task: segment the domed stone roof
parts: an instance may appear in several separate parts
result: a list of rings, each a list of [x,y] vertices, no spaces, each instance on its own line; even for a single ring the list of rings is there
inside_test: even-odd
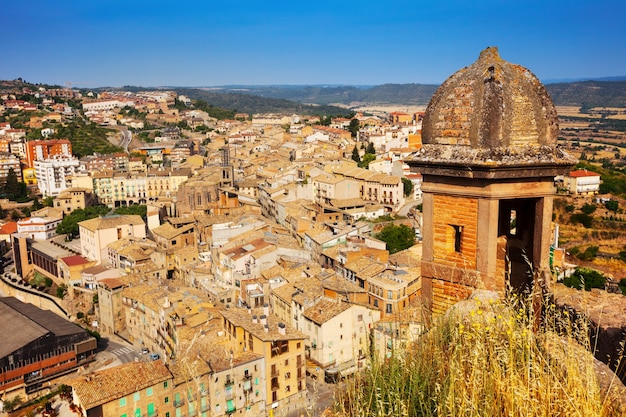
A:
[[[534,74],[524,67],[504,61],[499,55],[497,47],[489,47],[480,53],[478,60],[473,64],[458,71],[447,79],[439,88],[431,100],[426,110],[422,127],[422,139],[424,144],[464,145],[479,148],[512,147],[530,145],[556,145],[559,131],[557,121],[557,114],[551,98],[543,85]]]
[[[496,47],[489,47],[482,52],[475,63],[458,71],[447,79],[438,89],[427,107],[422,124],[422,148],[404,161],[421,173],[448,176],[482,177],[507,176],[553,176],[562,174],[564,169],[576,163],[576,159],[556,146],[559,133],[557,113],[551,98],[538,78],[526,68],[501,60]],[[501,171],[496,176],[494,170]]]

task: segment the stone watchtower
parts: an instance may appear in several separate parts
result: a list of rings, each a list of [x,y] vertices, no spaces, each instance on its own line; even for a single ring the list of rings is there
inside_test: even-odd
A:
[[[482,51],[477,61],[453,74],[440,86],[427,107],[423,121],[423,148],[405,161],[413,171],[423,174],[423,229],[422,288],[423,300],[433,313],[441,313],[458,300],[465,298],[475,289],[482,288],[503,293],[509,288],[518,291],[528,291],[538,284],[544,286],[549,284],[549,250],[555,176],[566,173],[577,161],[557,148],[558,128],[555,107],[544,86],[528,69],[502,60],[494,46]]]

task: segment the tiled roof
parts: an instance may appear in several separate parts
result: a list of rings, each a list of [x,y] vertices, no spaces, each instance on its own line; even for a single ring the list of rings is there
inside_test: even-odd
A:
[[[303,316],[318,324],[322,324],[332,319],[344,311],[350,308],[352,304],[330,300],[323,300],[303,311]]]
[[[148,362],[131,362],[82,376],[69,381],[67,385],[71,386],[85,409],[89,410],[96,407],[119,399],[125,396],[171,379],[172,375],[166,366],[159,361],[150,361]]]
[[[122,225],[144,225],[143,219],[138,215],[116,215],[112,216],[98,217],[77,223],[81,226],[91,231],[95,231],[113,228]]]
[[[193,224],[188,224],[179,228],[174,227],[171,223],[166,223],[162,225],[153,229],[152,232],[153,234],[168,240],[178,236],[190,230],[194,229],[195,225]]]
[[[17,232],[17,222],[13,221],[9,222],[8,222],[0,227],[0,235],[5,234],[11,234]]]
[[[281,321],[275,316],[271,314],[267,317],[268,331],[266,332],[263,325],[258,319],[256,324],[252,320],[252,315],[248,313],[246,309],[240,308],[232,308],[220,311],[224,318],[236,326],[241,327],[246,331],[252,334],[259,339],[263,341],[291,340],[306,339],[306,335],[286,324],[285,335],[278,332],[278,325]]]
[[[90,262],[90,261],[80,255],[75,255],[71,256],[62,258],[62,260],[65,264],[69,266],[73,266],[85,264]]]
[[[593,172],[592,172],[585,170],[574,170],[576,171],[572,171],[569,173],[569,177],[596,177],[594,176],[600,177],[600,174]]]

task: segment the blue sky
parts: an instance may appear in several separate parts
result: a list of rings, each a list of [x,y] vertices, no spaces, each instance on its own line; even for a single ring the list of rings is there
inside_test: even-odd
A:
[[[3,28],[0,43],[0,79],[22,78],[30,82],[63,84],[67,82],[86,87],[134,85],[143,86],[213,86],[231,84],[321,84],[372,85],[388,83],[414,83],[439,84],[457,70],[474,62],[484,47],[497,45],[503,59],[527,67],[543,80],[585,78],[626,75],[626,0],[569,1],[565,0],[486,1],[406,0],[319,1],[247,0],[164,1],[124,0],[29,0],[3,2],[0,13]]]

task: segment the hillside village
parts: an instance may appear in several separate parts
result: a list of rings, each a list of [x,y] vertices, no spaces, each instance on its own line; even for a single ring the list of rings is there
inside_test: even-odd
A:
[[[225,415],[286,415],[307,405],[307,379],[334,382],[366,367],[371,354],[384,358],[421,334],[423,291],[447,305],[467,289],[442,287],[431,266],[426,273],[428,285],[423,288],[421,228],[422,176],[413,155],[422,148],[422,113],[391,112],[384,118],[362,114],[333,118],[274,114],[237,114],[231,119],[218,119],[194,107],[193,101],[170,91],[81,93],[77,90],[39,88],[8,92],[1,97],[0,164],[4,198],[0,203],[7,217],[0,229],[4,267],[1,290],[9,296],[0,303],[0,316],[9,318],[7,328],[19,337],[0,349],[0,391],[3,400],[36,398],[56,384],[71,386],[73,403],[80,415],[214,416]],[[76,120],[108,129],[107,139],[114,152],[75,155],[76,142],[57,133]],[[93,370],[100,337],[121,339],[142,352],[141,360]],[[538,186],[558,186],[573,195],[596,195],[601,177],[577,169]],[[378,234],[389,226],[410,229],[410,245],[397,251]],[[23,197],[11,199],[18,191],[12,182],[24,183],[30,194],[44,201],[39,205]],[[529,220],[527,204],[510,209],[521,225]],[[553,246],[554,259],[565,269],[565,252]],[[70,222],[71,217],[99,207],[99,213]],[[451,251],[460,252],[461,237]],[[533,243],[546,248],[546,240]]]
[[[140,408],[142,415],[207,415],[227,415],[236,412],[254,416],[278,412],[306,399],[306,378],[333,379],[362,368],[374,341],[383,356],[390,352],[396,335],[388,331],[398,317],[413,316],[420,290],[420,244],[392,254],[374,234],[397,217],[400,223],[419,230],[419,221],[405,215],[419,201],[421,175],[411,172],[401,159],[420,147],[420,114],[392,113],[387,120],[357,114],[358,135],[349,132],[350,119],[334,118],[328,126],[320,125],[319,118],[294,115],[238,115],[234,120],[218,120],[194,108],[190,100],[167,91],[156,93],[103,93],[96,97],[82,96],[75,90],[38,88],[3,95],[1,105],[7,121],[0,124],[0,147],[3,178],[15,177],[47,204],[40,208],[5,200],[0,203],[8,218],[2,227],[6,293],[53,311],[64,320],[76,321],[98,336],[122,338],[144,352],[143,360],[103,370],[86,379],[71,379],[75,368],[89,365],[96,352],[96,344],[86,339],[81,353],[68,358],[68,351],[76,352],[74,340],[57,340],[61,345],[42,360],[32,357],[31,333],[2,351],[21,352],[22,358],[2,357],[2,399],[36,397],[53,383],[64,382],[73,388],[75,403],[89,416],[96,408],[106,415],[129,414]],[[79,118],[100,126],[127,126],[118,135],[111,135],[112,143],[130,151],[75,156],[72,139],[55,137],[55,129]],[[57,234],[58,226],[74,212],[105,204],[110,212],[77,222],[78,233]],[[115,209],[145,205],[145,215],[114,213]],[[152,137],[148,143],[137,140],[144,123],[151,123]],[[134,375],[131,388],[119,386],[125,372]],[[29,308],[16,301],[7,314],[17,314]],[[24,119],[27,126],[16,128],[11,120]],[[138,398],[131,404],[122,400],[135,392]],[[139,400],[139,387],[153,393]],[[124,115],[145,112],[145,117],[134,119]],[[370,151],[369,165],[358,164]],[[15,97],[33,98],[38,105]],[[413,190],[405,192],[407,178]],[[18,214],[27,207],[28,218]],[[402,338],[415,334],[402,330]],[[58,321],[46,314],[45,321]]]

